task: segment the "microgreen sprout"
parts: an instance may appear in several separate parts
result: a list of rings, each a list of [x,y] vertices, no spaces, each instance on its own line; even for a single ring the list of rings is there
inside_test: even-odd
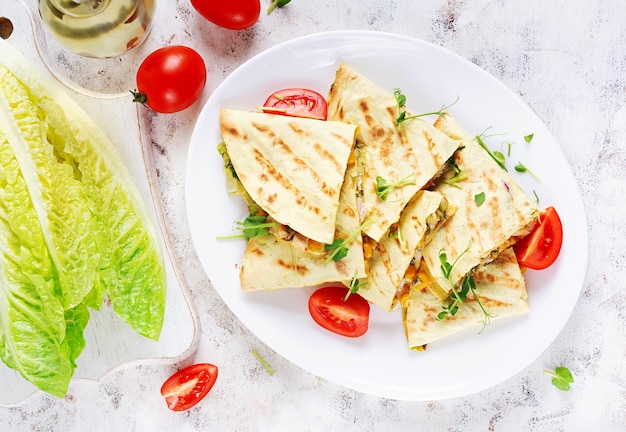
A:
[[[395,188],[399,188],[408,185],[412,185],[416,184],[415,178],[412,178],[414,174],[410,174],[400,180],[392,183],[387,183],[386,180],[379,176],[376,177],[376,193],[382,200],[386,199],[390,191]]]
[[[255,349],[252,349],[251,352],[259,362],[266,370],[272,376],[275,372],[263,358]]]
[[[514,167],[516,171],[524,173],[525,172],[526,172],[533,176],[537,181],[540,181],[539,177],[534,174],[533,172],[520,162],[518,162],[518,164]]]
[[[536,190],[533,190],[533,196],[534,194],[536,204],[539,204],[539,200],[540,201],[538,196]]]
[[[554,371],[544,369],[544,372],[552,377],[551,383],[561,391],[569,391],[571,387],[570,384],[574,383],[574,379],[571,373],[567,367],[563,366],[558,366],[560,367],[556,367]]]
[[[242,238],[249,239],[256,236],[269,235],[269,228],[276,226],[276,222],[267,222],[266,216],[249,216],[242,222],[236,222],[236,224],[242,233],[228,236],[217,236],[218,240]]]
[[[276,7],[281,8],[282,8],[290,2],[292,0],[273,0],[268,9],[267,10],[267,14],[270,14]]]
[[[505,157],[503,153],[499,151],[493,151],[488,148],[484,142],[484,135],[478,135],[474,138],[478,143],[490,156],[504,171],[508,171],[505,165]]]
[[[406,105],[406,97],[399,88],[395,88],[393,93],[396,101],[397,112],[397,116],[395,121],[395,125],[398,126],[402,123],[407,120],[428,116],[433,115],[441,115],[458,101],[459,97],[452,103],[446,106],[442,106],[442,108],[437,111],[424,113],[410,116],[407,116]]]
[[[531,134],[524,136],[524,139],[526,143],[530,143],[532,140],[534,136],[534,134]]]
[[[436,320],[442,320],[448,317],[453,317],[458,311],[460,306],[466,301],[467,295],[471,292],[476,302],[484,313],[483,328],[489,324],[490,320],[493,316],[486,311],[476,293],[476,283],[472,272],[466,275],[460,285],[460,289],[456,289],[451,279],[451,273],[461,257],[470,251],[472,243],[470,239],[470,242],[464,251],[459,254],[453,263],[449,263],[447,255],[443,249],[439,252],[440,267],[444,276],[449,282],[452,287],[452,292],[449,298],[452,303],[442,306],[442,310],[437,316]]]
[[[362,283],[355,277],[351,279],[350,284],[348,288],[348,290],[344,298],[344,301],[347,301],[350,295],[356,293],[357,293],[361,286],[367,285],[367,281]]]
[[[326,259],[325,264],[327,264],[331,261],[337,262],[346,257],[349,251],[348,245],[370,224],[368,222],[364,222],[349,236],[345,239],[342,240],[341,238],[335,239],[332,243],[324,245],[324,249],[329,253]]]
[[[475,195],[474,198],[475,202],[477,206],[481,206],[484,203],[485,199],[485,193],[484,191]]]

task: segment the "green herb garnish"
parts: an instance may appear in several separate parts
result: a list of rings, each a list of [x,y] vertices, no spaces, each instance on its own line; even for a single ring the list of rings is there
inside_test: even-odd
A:
[[[478,134],[475,138],[478,143],[490,156],[504,171],[508,171],[505,165],[505,157],[503,153],[499,151],[493,151],[488,148],[484,142],[482,137]]]
[[[525,172],[529,173],[531,175],[538,181],[540,181],[539,177],[534,174],[533,172],[520,162],[518,162],[518,164],[514,167],[516,171],[524,173]]]
[[[570,384],[574,383],[574,379],[571,373],[567,367],[563,366],[559,366],[553,371],[548,370],[544,368],[544,372],[552,377],[551,383],[561,391],[569,391],[571,387]]]
[[[217,236],[218,240],[242,238],[248,240],[253,237],[267,235],[269,234],[269,228],[276,226],[276,222],[267,222],[267,216],[249,216],[242,222],[236,222],[236,224],[241,231],[241,234],[226,236]]]
[[[252,349],[251,352],[266,370],[272,376],[275,372],[256,350]]]
[[[536,190],[533,190],[533,196],[534,194],[536,204],[539,204],[539,198],[536,192]]]
[[[445,277],[449,282],[452,287],[452,292],[449,298],[452,303],[442,306],[442,310],[437,316],[436,320],[442,320],[448,317],[454,316],[458,312],[459,308],[466,300],[467,295],[471,292],[475,300],[481,309],[484,315],[483,328],[489,324],[492,317],[485,309],[476,293],[476,283],[472,272],[466,275],[461,283],[459,291],[456,289],[451,279],[451,274],[453,269],[463,255],[469,252],[472,242],[470,242],[466,248],[455,260],[452,264],[448,262],[447,255],[443,249],[439,253],[440,267]]]
[[[361,286],[363,286],[367,284],[367,282],[365,282],[361,283],[355,276],[351,281],[346,294],[343,301],[347,301],[350,295],[356,293],[357,293]]]
[[[532,140],[534,136],[534,134],[531,134],[524,136],[524,139],[526,143],[530,143]]]
[[[331,261],[337,262],[346,257],[349,251],[348,246],[363,230],[366,226],[370,224],[369,222],[365,222],[358,227],[353,233],[344,240],[339,238],[334,240],[332,243],[324,245],[324,249],[328,251],[328,255],[326,259],[325,264],[327,264]]]
[[[400,180],[392,183],[387,183],[386,180],[379,176],[376,177],[376,193],[382,200],[386,199],[390,191],[395,188],[399,188],[408,185],[412,185],[416,184],[416,179],[412,178],[413,174],[410,174]]]
[[[452,103],[446,106],[442,106],[440,110],[433,112],[424,113],[410,116],[407,117],[406,104],[406,97],[398,87],[394,91],[394,95],[396,102],[397,113],[397,117],[395,121],[395,125],[398,126],[402,123],[407,120],[428,116],[433,115],[441,115],[458,101],[459,97]]]
[[[475,202],[477,206],[481,206],[484,203],[485,199],[485,192],[480,192],[480,193],[475,195],[474,198]]]
[[[273,0],[268,9],[267,10],[267,14],[270,14],[276,7],[281,8],[282,8],[290,2],[292,0]]]

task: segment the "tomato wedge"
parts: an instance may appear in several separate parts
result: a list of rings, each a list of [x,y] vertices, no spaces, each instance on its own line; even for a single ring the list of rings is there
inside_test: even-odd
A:
[[[310,315],[316,323],[325,329],[340,335],[348,337],[358,337],[363,335],[368,329],[370,307],[368,302],[357,294],[352,294],[345,300],[348,289],[344,287],[336,286],[327,286],[317,290],[310,296],[308,304]]]
[[[263,111],[266,112],[289,116],[310,118],[322,120],[326,120],[327,116],[327,103],[324,97],[317,92],[309,89],[299,88],[286,88],[273,93],[268,97],[263,106]]]
[[[175,373],[163,383],[160,391],[170,409],[174,411],[183,411],[189,409],[195,405],[206,396],[213,386],[218,376],[218,369],[215,365],[206,363],[197,363],[189,366],[180,370]]]
[[[548,207],[540,217],[538,223],[531,233],[515,244],[514,248],[518,261],[520,265],[531,269],[539,270],[547,268],[554,263],[560,252],[563,236],[562,224],[559,215],[553,207]]]

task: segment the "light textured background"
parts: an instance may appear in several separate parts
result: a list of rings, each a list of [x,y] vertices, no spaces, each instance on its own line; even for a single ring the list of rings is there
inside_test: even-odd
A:
[[[219,28],[196,15],[188,0],[159,0],[154,29],[147,43],[122,58],[103,62],[100,70],[84,66],[84,60],[59,50],[51,52],[63,74],[93,90],[104,92],[127,92],[140,59],[159,46],[182,43],[196,48],[207,61],[209,79],[201,101],[184,112],[172,115],[149,114],[155,161],[176,253],[201,319],[202,332],[197,356],[186,361],[210,361],[220,366],[220,378],[209,396],[193,410],[177,414],[166,409],[159,393],[160,385],[179,365],[143,365],[120,368],[98,382],[75,382],[64,400],[40,394],[14,407],[0,407],[0,430],[5,431],[335,431],[619,431],[626,430],[626,223],[626,179],[626,3],[620,0],[528,0],[523,2],[502,0],[402,0],[316,1],[296,0],[268,16],[262,11],[260,21],[250,29],[236,32]],[[281,41],[316,32],[343,29],[369,29],[408,35],[445,47],[484,68],[518,94],[546,124],[562,148],[578,182],[588,215],[590,248],[589,265],[581,296],[568,325],[544,354],[519,374],[493,388],[468,397],[436,402],[403,402],[364,395],[328,382],[306,372],[275,354],[238,322],[211,287],[198,262],[187,230],[184,208],[184,176],[188,142],[196,116],[213,89],[242,62]],[[565,363],[577,379],[572,390],[564,394],[553,387],[542,369]],[[277,372],[270,377],[249,351],[255,348]],[[263,10],[270,0],[262,0]]]

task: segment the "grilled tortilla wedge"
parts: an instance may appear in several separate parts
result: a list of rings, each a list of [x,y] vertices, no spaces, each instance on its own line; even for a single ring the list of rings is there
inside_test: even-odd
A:
[[[449,316],[442,320],[437,320],[437,316],[442,310],[442,302],[426,288],[422,286],[417,286],[411,289],[408,299],[403,306],[403,318],[409,349],[419,349],[432,342],[445,337],[479,325],[484,325],[485,316],[480,306],[471,293],[467,297],[454,316]],[[478,267],[474,272],[474,278],[476,282],[476,292],[485,310],[489,312],[492,320],[523,314],[529,311],[525,281],[512,248],[510,247],[500,253],[496,260],[488,264]]]
[[[340,63],[328,97],[328,119],[347,123],[358,126],[357,139],[358,156],[360,168],[360,182],[362,205],[362,219],[368,224],[364,232],[376,242],[389,230],[391,225],[397,222],[403,209],[416,192],[429,183],[440,171],[446,162],[452,155],[460,143],[438,130],[430,123],[420,118],[408,120],[397,126],[395,122],[398,116],[397,102],[393,94],[383,89],[367,78],[344,63]],[[403,180],[414,182],[401,187],[391,189],[384,200],[377,194],[377,177],[389,184]]]
[[[222,136],[230,159],[240,181],[252,200],[264,210],[273,219],[308,238],[323,243],[329,243],[333,241],[342,185],[349,157],[355,142],[356,127],[341,122],[325,121],[227,109],[221,109],[220,114],[220,124]]]
[[[342,188],[334,238],[346,240],[357,233],[353,240],[344,245],[349,249],[347,255],[337,262],[328,259],[327,255],[308,253],[291,242],[278,239],[272,235],[259,236],[250,238],[247,244],[240,274],[241,287],[243,291],[254,291],[287,288],[297,288],[313,286],[328,282],[342,282],[348,286],[353,278],[365,278],[365,265],[362,240],[359,230],[359,221],[356,197],[356,169],[355,158],[349,158],[352,162],[348,164]]]
[[[358,293],[368,301],[388,311],[392,310],[396,303],[396,293],[402,287],[405,273],[413,259],[421,257],[421,249],[439,227],[454,210],[447,205],[446,199],[439,193],[425,190],[417,192],[404,209],[397,224],[376,244],[368,261],[367,279],[361,281]]]
[[[423,261],[419,268],[423,277],[432,281],[429,286],[433,292],[441,301],[448,297],[453,285],[457,286],[470,271],[480,265],[485,264],[497,258],[500,252],[513,244],[532,230],[540,214],[540,210],[508,173],[501,168],[478,143],[475,139],[468,134],[451,115],[447,114],[436,119],[435,126],[460,143],[459,150],[455,153],[454,161],[464,175],[464,180],[451,184],[440,181],[434,189],[445,197],[458,210],[433,236],[430,242],[423,250]],[[443,274],[439,255],[443,250],[449,263],[455,263],[448,279]],[[484,201],[479,206],[476,202],[476,195],[484,194]]]

